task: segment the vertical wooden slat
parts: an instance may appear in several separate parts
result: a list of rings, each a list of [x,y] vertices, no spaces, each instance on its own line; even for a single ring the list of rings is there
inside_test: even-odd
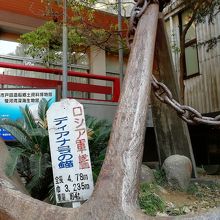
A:
[[[152,98],[152,109],[154,126],[160,155],[162,162],[169,156],[175,154],[184,155],[191,159],[193,167],[193,176],[197,177],[196,176],[196,167],[191,144],[187,126],[177,115],[174,111],[164,104],[159,102],[153,95]],[[172,62],[171,52],[168,46],[168,42],[165,30],[164,23],[162,14],[158,22],[158,27],[156,43],[156,47],[155,56],[159,70],[157,77],[159,80],[166,84],[171,91],[175,100],[180,100],[177,85],[177,81]]]

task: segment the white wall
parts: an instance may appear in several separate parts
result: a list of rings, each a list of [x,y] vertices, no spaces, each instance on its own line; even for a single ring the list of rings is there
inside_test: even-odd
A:
[[[102,75],[106,75],[106,58],[105,51],[96,46],[91,46],[90,49],[89,60],[90,72],[91,74]],[[106,81],[98,80],[90,80],[91,84],[106,86]],[[105,99],[105,95],[99,94],[92,94],[90,98],[97,99]]]

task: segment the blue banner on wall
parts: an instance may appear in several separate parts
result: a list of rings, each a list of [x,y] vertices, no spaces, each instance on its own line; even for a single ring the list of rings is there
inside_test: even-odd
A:
[[[38,109],[38,105],[41,99],[44,98],[47,100],[51,100],[50,103],[52,103],[56,101],[56,89],[1,89],[0,92],[0,119],[6,119],[17,120],[22,119],[22,115],[20,111],[20,107],[24,107],[28,105],[33,115],[37,118]],[[1,138],[6,141],[10,141],[15,140],[13,136],[8,132],[4,129],[0,128],[0,138]]]

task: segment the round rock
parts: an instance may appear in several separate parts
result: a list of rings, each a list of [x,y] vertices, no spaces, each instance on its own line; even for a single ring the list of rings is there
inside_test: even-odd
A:
[[[141,172],[140,181],[142,183],[151,183],[155,180],[153,170],[151,169],[147,166],[142,164],[141,168]]]
[[[164,169],[169,186],[170,185],[176,188],[186,191],[188,187],[191,178],[192,170],[192,164],[189,158],[185,156],[179,155],[172,155],[165,160],[162,168]]]

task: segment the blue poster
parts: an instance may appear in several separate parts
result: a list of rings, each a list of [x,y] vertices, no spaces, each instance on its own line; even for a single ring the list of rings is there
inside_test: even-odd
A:
[[[1,89],[0,92],[0,119],[6,119],[17,120],[22,119],[22,115],[20,111],[20,106],[24,108],[27,104],[28,106],[35,118],[36,116],[37,118],[38,109],[38,105],[41,99],[44,98],[47,100],[51,100],[50,103],[52,103],[56,101],[56,89]],[[6,141],[10,141],[15,140],[13,136],[8,132],[4,129],[0,128],[0,138],[1,138]]]

